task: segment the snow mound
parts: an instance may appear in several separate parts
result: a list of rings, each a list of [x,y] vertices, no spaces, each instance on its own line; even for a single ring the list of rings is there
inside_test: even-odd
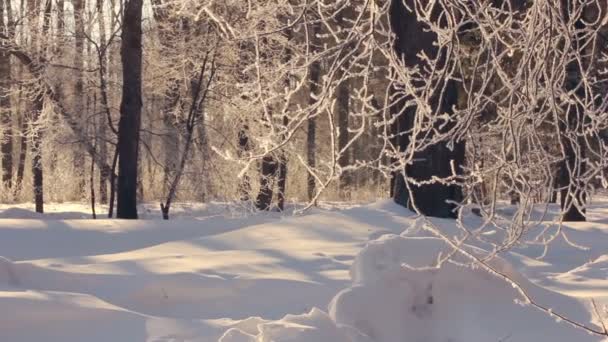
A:
[[[3,219],[7,218],[16,219],[42,219],[45,217],[44,214],[39,213],[27,209],[19,208],[11,208],[4,210],[0,211],[0,218]]]
[[[464,265],[456,258],[456,262],[446,262],[439,268],[428,267],[436,263],[438,255],[451,252],[444,242],[435,238],[386,235],[369,243],[357,256],[351,270],[353,284],[336,295],[329,305],[329,315],[315,308],[308,314],[296,316],[290,315],[278,321],[259,324],[257,335],[235,329],[227,331],[220,342],[301,342],[324,341],[351,342],[475,342],[500,341],[599,341],[600,339],[568,326],[529,306],[524,307],[516,304],[517,292],[509,284],[481,269]],[[491,263],[494,268],[514,279],[539,302],[567,309],[566,315],[583,322],[589,322],[590,317],[583,305],[575,300],[535,286],[514,270],[508,262],[496,257]],[[472,253],[482,252],[474,247],[464,247]]]

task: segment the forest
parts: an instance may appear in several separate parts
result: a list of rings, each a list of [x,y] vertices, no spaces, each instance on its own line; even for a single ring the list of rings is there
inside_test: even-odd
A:
[[[527,2],[523,0],[475,2],[437,1],[212,1],[22,0],[3,0],[0,5],[1,55],[0,81],[2,121],[2,198],[4,202],[35,201],[37,212],[43,212],[45,201],[84,201],[110,205],[109,217],[137,218],[136,202],[159,202],[167,218],[173,201],[238,201],[257,210],[283,209],[286,201],[314,205],[320,200],[361,201],[387,196],[425,215],[454,218],[462,205],[474,203],[488,216],[500,200],[520,203],[523,215],[531,204],[560,202],[564,221],[584,221],[586,201],[605,185],[606,103],[606,12],[602,1]]]
[[[126,322],[147,327],[113,335],[115,341],[329,341],[362,342],[422,341],[522,341],[545,340],[540,330],[550,331],[550,341],[599,341],[608,336],[608,225],[608,1],[599,0],[0,0],[0,341],[5,328],[11,341],[40,341],[48,330],[20,331],[2,312],[2,297],[29,300],[2,290],[4,285],[50,294],[54,290],[116,305],[124,319],[83,321],[112,329]],[[513,323],[480,330],[471,322],[493,316],[468,306],[473,282],[490,301],[506,300],[502,319]],[[76,335],[53,335],[57,341],[105,340],[101,331],[65,329]],[[459,314],[436,295],[479,315],[461,322],[460,336],[449,323]],[[245,300],[269,289],[277,290],[276,308],[272,304],[273,292],[261,296],[268,301],[243,307]],[[93,307],[79,307],[75,312],[66,298],[56,300],[75,317]],[[132,274],[120,292],[109,278]],[[393,300],[406,301],[411,309],[405,313],[391,306]],[[14,309],[29,316],[28,305],[16,303]],[[524,328],[527,318],[539,325],[537,329]],[[36,282],[24,274],[37,274],[45,285]],[[291,294],[289,281],[302,287]],[[430,327],[411,333],[422,322]],[[204,280],[181,279],[202,274]],[[137,286],[131,296],[118,295]],[[295,302],[295,293],[307,294]]]

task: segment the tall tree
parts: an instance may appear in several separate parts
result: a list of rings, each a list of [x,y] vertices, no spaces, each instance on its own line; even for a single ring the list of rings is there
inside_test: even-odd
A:
[[[6,187],[10,188],[12,185],[13,159],[12,126],[12,112],[10,96],[11,80],[11,66],[10,53],[7,51],[0,51],[0,124],[3,126],[0,147],[0,152],[2,155],[2,181]],[[6,12],[9,12],[10,1],[5,4],[5,0],[0,0],[0,34],[8,36],[9,27],[11,23],[4,20],[6,5]],[[9,14],[8,18],[12,17]]]
[[[84,77],[83,76],[85,47],[85,10],[86,4],[85,0],[73,0],[74,39],[74,65],[75,69],[74,74],[75,81],[74,86],[74,93],[72,98],[73,102],[74,114],[78,117],[82,118],[83,123],[86,120],[85,105]],[[82,167],[84,164],[84,156],[80,144],[76,144],[73,157],[74,165],[74,169],[77,179],[76,183],[79,198],[85,194],[85,173]]]
[[[347,195],[346,189],[350,186],[351,179],[349,173],[344,170],[350,164],[350,155],[351,151],[346,148],[349,141],[349,126],[351,107],[351,80],[348,73],[349,65],[348,61],[341,66],[340,72],[338,73],[340,80],[336,90],[336,103],[338,134],[338,151],[340,151],[338,158],[338,164],[342,170],[339,177],[339,188],[343,195]],[[346,38],[349,31],[348,29],[349,23],[353,16],[353,6],[345,6],[337,15],[337,21],[338,29],[342,34],[342,39]],[[344,55],[350,52],[350,47],[342,50]]]
[[[316,138],[317,132],[316,113],[312,113],[314,114],[308,118],[307,127],[307,165],[310,170],[314,170],[316,167],[316,147],[317,143]],[[309,105],[313,108],[317,102],[319,94],[321,77],[321,61],[316,59],[309,65],[309,77],[308,81],[309,85]],[[312,22],[308,39],[308,43],[310,47],[310,51],[314,54],[318,52],[318,35],[320,34],[321,22]],[[312,172],[308,172],[307,179],[307,197],[309,201],[312,201],[315,195],[316,189],[316,181]]]
[[[422,215],[437,217],[453,218],[457,216],[455,203],[462,201],[462,190],[459,186],[435,180],[450,177],[453,170],[460,173],[464,160],[464,141],[457,141],[450,147],[447,141],[437,141],[422,150],[416,148],[412,162],[395,175],[393,197],[396,202],[411,209],[418,209]],[[449,60],[445,50],[438,47],[436,34],[419,20],[412,10],[413,6],[406,7],[403,0],[393,0],[390,9],[391,26],[396,38],[394,47],[397,55],[406,65],[402,66],[412,68],[419,64],[421,68],[424,62],[421,58],[421,53],[436,61],[439,67],[444,67]],[[411,144],[417,139],[423,138],[412,133],[416,125],[424,119],[419,117],[424,109],[407,103],[408,95],[394,106],[396,143],[403,154],[409,149],[414,148]],[[433,114],[426,116],[425,120],[445,114],[451,115],[457,102],[457,85],[454,80],[444,79],[433,85],[434,90],[427,98],[429,107]],[[428,139],[429,135],[444,133],[450,129],[450,125],[435,121],[430,131],[421,133]],[[435,4],[435,15],[440,18],[441,4]],[[422,87],[427,80],[421,80],[417,86]],[[412,0],[408,0],[404,2],[412,6]]]
[[[573,36],[571,50],[578,56],[584,56],[580,59],[573,56],[566,66],[566,80],[564,86],[567,92],[574,94],[575,99],[564,104],[564,111],[565,117],[559,123],[560,142],[562,146],[563,160],[558,166],[557,181],[560,191],[560,202],[564,221],[586,221],[584,185],[581,181],[587,167],[586,162],[586,143],[584,133],[579,132],[585,118],[585,108],[580,104],[587,95],[585,85],[581,84],[584,70],[588,68],[589,58],[585,52],[584,36],[586,27],[581,8],[582,4],[577,5],[577,1],[561,0],[560,4],[565,24],[573,23]]]
[[[106,115],[100,121],[98,134],[99,138],[98,142],[100,159],[108,160],[107,137],[107,126],[112,124],[111,114],[108,101],[107,86],[106,78],[107,72],[107,56],[109,52],[106,36],[106,30],[104,4],[104,0],[97,0],[96,5],[100,43],[99,45],[100,49],[97,51],[99,67],[100,89],[100,96],[102,108]],[[99,192],[100,202],[105,205],[108,201],[108,184],[110,176],[109,170],[99,169]]]
[[[117,204],[117,217],[125,219],[138,219],[137,204],[137,197],[139,145],[142,105],[142,16],[143,0],[127,0],[125,4],[122,29],[121,58],[123,69],[123,76],[122,99],[120,109],[120,115],[118,141],[119,164],[118,169]]]

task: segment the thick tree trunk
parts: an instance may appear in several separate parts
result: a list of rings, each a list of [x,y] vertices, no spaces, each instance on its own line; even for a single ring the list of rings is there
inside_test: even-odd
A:
[[[564,160],[560,163],[558,173],[558,182],[560,190],[560,203],[563,215],[563,221],[586,221],[586,213],[585,209],[586,201],[584,190],[585,185],[581,179],[586,171],[586,142],[582,132],[577,131],[585,119],[585,109],[578,103],[567,103],[564,108],[565,116],[559,123],[560,137],[564,156]],[[587,59],[580,62],[576,59],[569,62],[566,68],[567,79],[563,87],[569,92],[573,92],[576,97],[583,100],[586,96],[585,86],[581,85],[583,63],[588,63]],[[572,42],[573,48],[585,53],[582,43],[582,33],[585,28],[582,16],[575,21],[575,35]],[[571,18],[571,3],[567,0],[561,0],[562,12],[567,23]]]
[[[122,34],[121,57],[123,68],[123,89],[120,113],[118,144],[119,154],[117,200],[117,217],[125,219],[137,219],[137,189],[140,129],[142,105],[142,14],[143,0],[127,0],[125,7]]]
[[[452,162],[456,172],[459,172],[464,162],[465,142],[455,142],[453,148],[449,148],[446,142],[439,142],[421,151],[417,151],[414,155],[414,162],[403,170],[402,174],[398,174],[394,180],[393,198],[398,203],[411,209],[417,209],[422,215],[446,218],[457,218],[457,203],[462,202],[462,190],[460,186],[443,184],[436,182],[430,184],[418,186],[404,178],[403,174],[413,181],[427,181],[434,177],[444,178],[452,175]],[[393,0],[391,6],[391,25],[396,36],[395,50],[409,67],[421,63],[418,56],[419,52],[423,51],[432,58],[443,58],[445,63],[448,57],[439,55],[441,51],[434,45],[437,39],[435,34],[425,29],[421,23],[417,21],[415,14],[406,9],[402,0]],[[453,114],[453,108],[457,103],[458,96],[456,82],[448,80],[444,91],[438,90],[436,94],[431,97],[429,105],[434,112]],[[415,125],[416,107],[408,107],[404,112],[402,106],[392,109],[397,116],[395,131],[399,133],[407,132]],[[396,139],[401,151],[406,151],[409,146],[410,140],[418,137],[404,135]],[[449,124],[441,128],[438,124],[435,128],[442,133],[450,129]],[[440,85],[436,89],[443,89]]]

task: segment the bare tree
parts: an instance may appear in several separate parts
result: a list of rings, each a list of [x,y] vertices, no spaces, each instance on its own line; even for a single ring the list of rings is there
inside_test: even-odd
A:
[[[118,152],[119,156],[117,196],[117,218],[137,219],[137,190],[139,151],[139,142],[141,122],[142,102],[142,17],[143,0],[128,0],[125,4],[125,10],[123,18],[122,34],[121,57],[123,68],[123,89],[118,136]]]

